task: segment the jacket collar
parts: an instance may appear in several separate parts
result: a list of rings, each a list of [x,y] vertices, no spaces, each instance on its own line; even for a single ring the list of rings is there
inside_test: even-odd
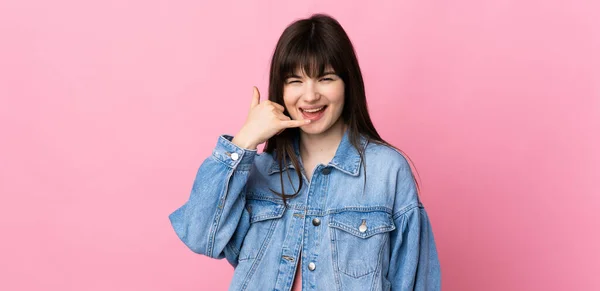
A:
[[[351,143],[349,137],[349,131],[348,128],[345,132],[333,158],[328,165],[346,174],[353,176],[358,176],[360,171],[361,159],[358,151]],[[277,162],[274,158],[268,172],[269,176],[270,175],[281,171],[278,161]],[[296,157],[300,158],[299,147],[299,138],[298,136],[293,139],[293,144]],[[360,146],[364,149],[368,141],[362,134],[360,137]],[[287,160],[287,165],[284,165],[284,169],[293,169],[294,167],[290,159]]]

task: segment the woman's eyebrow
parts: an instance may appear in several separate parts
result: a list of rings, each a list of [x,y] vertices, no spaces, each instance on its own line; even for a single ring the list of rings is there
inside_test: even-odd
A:
[[[301,77],[299,75],[293,74],[289,74],[286,76],[286,80],[288,78],[298,78],[300,79]]]
[[[324,72],[317,77],[320,78],[329,75],[335,75],[337,74],[333,71],[326,71]],[[296,74],[288,74],[285,79],[292,78],[296,78],[301,79],[302,77]]]
[[[337,74],[333,71],[326,71],[322,73],[319,77],[323,77],[329,75],[335,75]]]

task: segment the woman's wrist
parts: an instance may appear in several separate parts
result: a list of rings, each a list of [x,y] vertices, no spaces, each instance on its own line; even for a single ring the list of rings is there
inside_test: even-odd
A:
[[[256,150],[257,148],[257,144],[253,142],[253,141],[249,139],[240,131],[239,133],[234,136],[231,142],[237,146],[244,149],[251,150]]]

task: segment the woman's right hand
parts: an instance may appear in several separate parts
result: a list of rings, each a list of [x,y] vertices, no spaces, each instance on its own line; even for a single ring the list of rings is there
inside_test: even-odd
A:
[[[283,113],[285,108],[281,105],[271,101],[267,100],[260,102],[260,95],[257,88],[253,87],[254,91],[251,106],[245,123],[242,128],[234,137],[232,141],[235,145],[246,149],[255,150],[259,144],[263,143],[273,136],[281,132],[287,128],[299,127],[310,123],[310,119],[300,120],[293,120]]]

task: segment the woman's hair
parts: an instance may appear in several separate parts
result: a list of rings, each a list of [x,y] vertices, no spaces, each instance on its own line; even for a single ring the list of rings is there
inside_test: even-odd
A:
[[[348,137],[351,143],[357,150],[361,158],[362,164],[366,168],[364,161],[364,153],[365,149],[361,147],[360,136],[364,136],[368,141],[394,147],[382,139],[376,130],[369,116],[363,79],[354,48],[348,36],[338,21],[330,16],[322,14],[316,14],[308,18],[295,21],[286,28],[280,37],[277,44],[271,61],[268,96],[270,101],[280,104],[285,107],[283,97],[284,84],[287,77],[294,74],[296,70],[301,69],[308,77],[317,77],[323,74],[328,67],[332,68],[345,84],[344,106],[342,111],[341,118],[348,128]],[[299,134],[299,128],[290,128],[270,138],[266,143],[265,152],[273,154],[280,166],[281,193],[271,189],[276,195],[283,198],[284,204],[286,199],[297,195],[302,187],[303,181],[299,164],[293,145],[293,141]],[[288,158],[290,159],[300,182],[299,186],[292,195],[285,194],[282,172],[286,172],[289,178],[289,171],[283,170]],[[290,116],[286,109],[283,114]]]

